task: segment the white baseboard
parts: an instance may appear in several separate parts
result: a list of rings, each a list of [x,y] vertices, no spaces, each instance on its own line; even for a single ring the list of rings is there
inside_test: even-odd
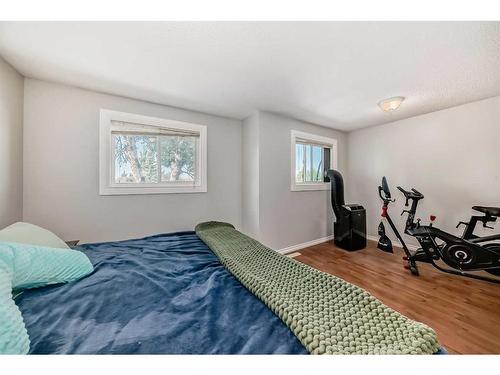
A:
[[[312,246],[332,240],[335,236],[331,235],[330,236],[324,237],[299,244],[294,245],[284,248],[277,250],[280,254],[287,254]],[[373,241],[378,242],[379,238],[378,236],[367,235],[367,239]],[[396,240],[391,240],[394,246],[401,248],[403,247],[400,242]],[[414,251],[420,247],[415,245],[407,244],[408,249]]]
[[[329,241],[333,239],[333,235],[328,236],[320,238],[303,243],[294,245],[284,248],[277,250],[279,253],[283,254],[287,254],[302,249],[322,243]]]

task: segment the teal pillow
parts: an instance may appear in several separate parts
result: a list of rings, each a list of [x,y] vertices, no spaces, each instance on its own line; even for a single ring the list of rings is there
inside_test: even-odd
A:
[[[29,350],[29,338],[22,319],[22,315],[12,299],[12,291],[19,291],[25,289],[77,280],[87,275],[93,271],[93,267],[86,255],[76,250],[46,247],[14,243],[0,242],[0,354],[26,354]]]
[[[12,298],[12,293],[11,272],[4,263],[0,262],[0,354],[24,354],[28,353],[30,343],[28,334],[25,327],[21,313]]]

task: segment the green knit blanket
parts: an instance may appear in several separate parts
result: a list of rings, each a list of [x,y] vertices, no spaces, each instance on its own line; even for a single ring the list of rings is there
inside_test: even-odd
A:
[[[309,352],[315,354],[431,354],[437,352],[440,346],[435,332],[424,324],[413,321],[388,307],[364,290],[343,280],[282,255],[266,247],[257,241],[239,232],[230,224],[218,222],[207,222],[196,225],[196,234],[217,256],[223,265],[249,290],[266,304],[292,331]]]

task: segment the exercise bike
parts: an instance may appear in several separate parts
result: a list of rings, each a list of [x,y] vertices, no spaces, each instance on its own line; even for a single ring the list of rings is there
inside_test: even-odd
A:
[[[400,242],[406,255],[403,259],[408,262],[404,267],[410,270],[413,275],[419,276],[417,262],[429,263],[442,272],[483,280],[500,284],[500,279],[471,273],[475,271],[484,271],[495,276],[500,276],[500,234],[479,237],[473,233],[478,222],[483,222],[483,227],[492,228],[486,224],[496,221],[500,214],[500,208],[477,206],[471,207],[477,211],[483,213],[483,216],[472,216],[469,222],[459,222],[457,228],[461,225],[466,225],[461,237],[454,236],[433,226],[434,216],[430,216],[431,224],[422,226],[420,219],[415,220],[418,203],[425,196],[415,189],[408,191],[399,186],[397,187],[403,194],[406,200],[405,207],[409,206],[411,200],[411,207],[402,211],[401,215],[408,214],[404,233],[416,238],[422,247],[411,253],[388,213],[388,206],[396,200],[392,198],[385,176],[381,184],[378,188],[379,195],[383,202],[382,217],[386,219],[397,238]],[[393,253],[392,243],[385,233],[385,228],[382,221],[379,226],[380,239],[377,247],[384,251]],[[435,262],[442,260],[450,268],[446,268]]]

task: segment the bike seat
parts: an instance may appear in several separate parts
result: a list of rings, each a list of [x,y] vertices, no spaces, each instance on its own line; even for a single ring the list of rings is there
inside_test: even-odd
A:
[[[473,206],[472,209],[483,213],[489,216],[498,217],[500,217],[500,208],[498,207],[493,207],[477,206]]]

